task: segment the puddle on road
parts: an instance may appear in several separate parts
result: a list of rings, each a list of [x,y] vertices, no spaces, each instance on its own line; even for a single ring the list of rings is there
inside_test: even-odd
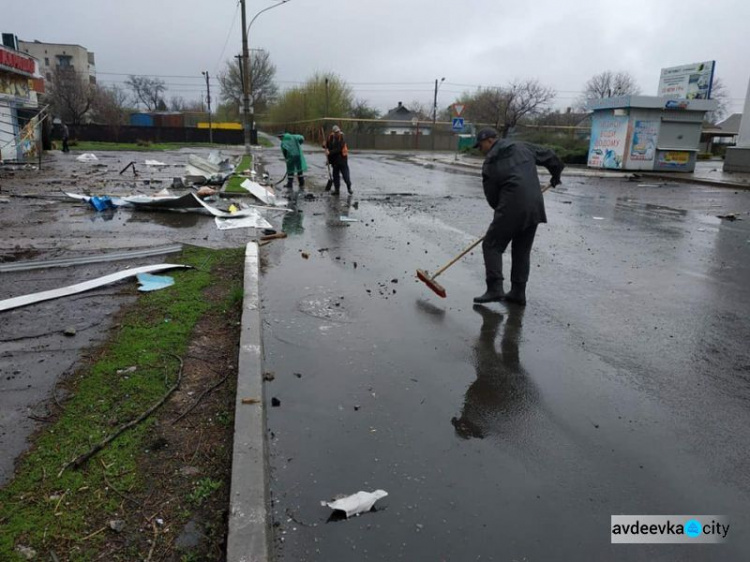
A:
[[[197,213],[154,212],[141,212],[132,214],[126,221],[126,223],[151,223],[173,228],[191,228],[196,226],[201,220],[205,221],[210,217]]]
[[[317,318],[342,323],[348,323],[353,322],[352,315],[345,305],[343,296],[332,296],[310,295],[298,300],[297,309],[304,314]]]

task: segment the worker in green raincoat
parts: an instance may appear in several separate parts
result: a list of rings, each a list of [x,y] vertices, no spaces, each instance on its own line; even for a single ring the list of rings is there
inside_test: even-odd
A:
[[[286,187],[291,190],[293,186],[293,178],[296,173],[298,180],[300,189],[304,189],[304,172],[308,169],[301,145],[304,141],[304,136],[286,132],[282,135],[280,135],[282,152],[286,161],[287,171],[287,182]]]

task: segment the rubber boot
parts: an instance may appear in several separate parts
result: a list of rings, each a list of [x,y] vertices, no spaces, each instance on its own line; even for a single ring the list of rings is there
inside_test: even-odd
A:
[[[511,289],[505,296],[503,300],[507,302],[516,304],[524,306],[526,303],[526,297],[525,293],[526,283],[521,283],[511,282]]]
[[[505,295],[502,284],[503,284],[502,278],[499,280],[487,281],[487,291],[482,295],[474,298],[472,302],[480,304],[484,303],[501,301]]]
[[[305,179],[303,175],[299,175],[298,177],[299,187],[300,189],[304,189],[305,183]]]
[[[347,189],[349,194],[353,194],[353,191],[350,183],[348,186],[347,184]]]

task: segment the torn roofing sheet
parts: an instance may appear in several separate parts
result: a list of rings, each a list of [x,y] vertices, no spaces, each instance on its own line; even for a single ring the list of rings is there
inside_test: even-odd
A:
[[[215,217],[215,220],[218,230],[225,230],[239,228],[272,228],[272,225],[268,222],[255,210],[253,214],[249,214],[239,218],[229,218]],[[251,208],[250,211],[254,211]]]
[[[240,186],[264,203],[274,206],[277,204],[276,196],[273,190],[261,185],[260,184],[249,179],[245,179]]]
[[[136,276],[140,273],[151,273],[170,269],[183,268],[191,268],[191,266],[176,264],[159,264],[126,270],[69,286],[27,295],[12,298],[0,301],[0,312],[24,306],[71,295],[76,294],[98,288],[127,278]]]
[[[188,163],[185,170],[186,175],[191,176],[202,176],[209,180],[215,177],[225,177],[234,171],[234,166],[226,160],[222,160],[218,153],[211,153],[208,160],[196,155],[188,155]]]
[[[76,194],[62,191],[65,195],[71,198],[89,203],[92,197],[80,194]],[[115,206],[124,206],[129,204],[119,197],[110,197],[111,202]]]
[[[0,264],[0,273],[12,271],[24,271],[56,267],[65,267],[119,260],[134,259],[180,252],[182,249],[182,244],[176,244],[162,247],[151,247],[137,250],[133,250],[103,254],[95,254],[69,258],[62,258],[38,261],[29,261],[13,262],[5,264]]]

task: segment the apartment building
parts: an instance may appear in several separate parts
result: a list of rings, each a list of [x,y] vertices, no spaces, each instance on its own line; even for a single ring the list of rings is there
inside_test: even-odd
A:
[[[46,43],[38,41],[26,41],[18,40],[19,50],[30,55],[39,61],[40,73],[49,81],[55,68],[70,68],[88,77],[91,83],[96,83],[96,76],[95,55],[84,47],[79,45],[55,43]]]

